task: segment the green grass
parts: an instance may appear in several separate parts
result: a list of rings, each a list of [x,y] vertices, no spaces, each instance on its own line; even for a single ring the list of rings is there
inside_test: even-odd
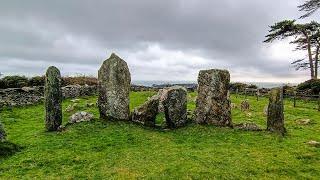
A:
[[[44,105],[40,105],[2,110],[0,117],[7,131],[9,142],[2,146],[15,152],[0,155],[0,179],[36,179],[134,179],[138,178],[157,179],[210,179],[214,178],[235,179],[320,179],[320,148],[310,147],[305,143],[311,140],[320,141],[320,112],[315,110],[316,104],[311,102],[305,103],[301,101],[296,109],[292,107],[292,101],[285,100],[285,123],[288,133],[284,138],[264,131],[258,132],[249,132],[226,128],[221,128],[191,124],[186,127],[175,130],[165,131],[146,128],[131,123],[103,121],[98,119],[98,111],[96,107],[85,108],[85,102],[96,103],[96,97],[81,98],[80,107],[76,110],[82,110],[94,113],[96,120],[69,126],[65,132],[44,132]],[[268,102],[266,98],[256,101],[254,97],[248,97],[251,105],[251,115],[234,108],[232,114],[234,123],[247,122],[253,122],[266,129],[266,118],[262,112]],[[154,94],[151,92],[132,92],[131,97],[131,109],[143,103],[150,96]],[[310,125],[297,125],[296,119],[307,118],[313,121]],[[188,108],[192,110],[196,107],[194,101],[196,94],[190,93]],[[239,105],[243,98],[232,96],[232,102]],[[68,113],[64,112],[64,124],[73,112]],[[64,109],[71,104],[70,100],[65,100],[63,104]],[[160,115],[156,122],[160,122],[164,115]]]

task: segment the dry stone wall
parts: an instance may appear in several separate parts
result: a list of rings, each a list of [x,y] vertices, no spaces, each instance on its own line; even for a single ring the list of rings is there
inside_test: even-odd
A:
[[[7,106],[21,106],[30,105],[42,102],[44,101],[44,87],[40,86],[38,87],[32,87],[16,88],[4,89],[0,89],[0,107]],[[95,86],[89,86],[71,85],[73,86],[68,86],[62,87],[62,95],[64,99],[67,98],[74,98],[84,96],[88,96],[95,95],[97,92],[97,87]]]

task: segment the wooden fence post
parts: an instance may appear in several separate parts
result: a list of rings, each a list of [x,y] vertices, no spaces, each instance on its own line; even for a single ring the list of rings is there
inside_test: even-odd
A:
[[[259,101],[259,96],[260,94],[259,89],[257,89],[256,96],[257,101]]]
[[[319,91],[318,102],[318,111],[320,111],[320,93]]]
[[[296,97],[297,93],[298,92],[294,91],[294,107],[296,107]]]

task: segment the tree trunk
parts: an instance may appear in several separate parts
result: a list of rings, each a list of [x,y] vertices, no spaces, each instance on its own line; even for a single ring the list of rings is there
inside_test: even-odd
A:
[[[316,50],[315,61],[315,66],[314,79],[317,79],[318,77],[318,67],[319,57],[320,45],[318,45]]]
[[[310,38],[307,33],[308,32],[303,31],[303,33],[305,36],[307,40],[307,42],[308,46],[307,44],[308,54],[310,67],[311,79],[315,79],[314,67],[313,62],[312,54],[311,49],[311,45]]]

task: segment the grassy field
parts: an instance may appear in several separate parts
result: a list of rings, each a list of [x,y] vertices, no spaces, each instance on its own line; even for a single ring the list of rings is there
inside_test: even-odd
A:
[[[288,133],[284,138],[264,131],[258,132],[249,132],[233,129],[190,124],[186,127],[175,130],[167,131],[144,128],[133,123],[103,121],[99,120],[97,107],[85,108],[86,102],[95,103],[97,97],[81,98],[80,106],[77,110],[83,110],[95,114],[95,120],[91,122],[80,123],[69,127],[63,132],[44,132],[44,107],[40,105],[2,110],[0,116],[2,121],[6,128],[9,142],[1,145],[2,150],[5,148],[16,152],[1,153],[0,158],[0,179],[22,178],[27,179],[35,178],[48,179],[134,179],[138,178],[155,179],[206,179],[210,178],[227,179],[305,179],[320,179],[320,148],[311,147],[305,143],[311,140],[320,141],[320,112],[314,109],[317,105],[313,103],[298,102],[298,108],[292,108],[292,101],[285,100],[285,123]],[[251,113],[245,113],[237,109],[232,110],[233,123],[248,122],[253,122],[266,129],[266,118],[263,111],[268,102],[266,98],[256,101],[254,97],[248,97],[251,105]],[[153,92],[133,92],[131,96],[131,109],[143,103]],[[192,110],[196,107],[194,101],[196,94],[190,93],[188,108]],[[311,119],[311,125],[298,125],[295,120],[306,118]],[[232,102],[238,105],[245,98],[232,96]],[[64,113],[64,123],[68,122],[68,117],[75,112]],[[65,100],[63,104],[64,109],[71,104],[70,100]],[[158,122],[164,116],[159,115]]]

